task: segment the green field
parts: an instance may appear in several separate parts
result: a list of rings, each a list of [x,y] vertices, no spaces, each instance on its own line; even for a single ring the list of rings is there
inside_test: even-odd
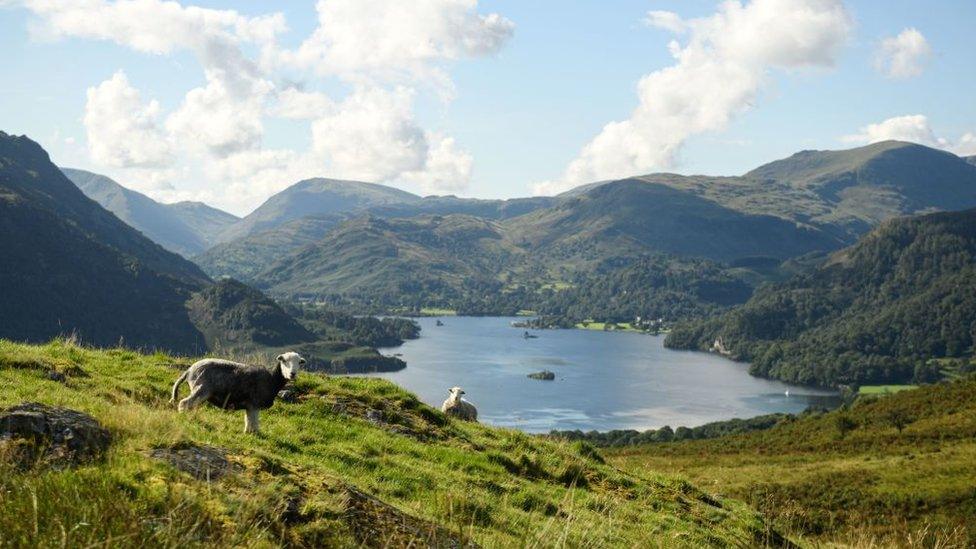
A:
[[[484,547],[753,546],[784,541],[756,512],[738,501],[710,496],[679,477],[653,471],[627,473],[610,466],[588,444],[574,444],[449,419],[391,383],[375,378],[331,377],[302,373],[295,385],[297,402],[279,402],[261,414],[262,436],[243,435],[243,412],[227,412],[208,406],[180,415],[168,401],[171,383],[190,360],[158,354],[144,355],[125,349],[94,351],[62,341],[36,347],[0,341],[0,408],[27,401],[67,407],[93,415],[111,431],[113,441],[104,459],[74,468],[56,470],[39,464],[21,470],[0,454],[0,546],[21,547],[228,547],[382,547],[463,546],[467,539]],[[174,451],[198,445],[223,449],[237,470],[218,480],[199,480],[150,455],[155,450]],[[50,380],[51,370],[68,376],[64,382]],[[364,507],[359,492],[378,498]]]
[[[724,496],[743,499],[768,515],[775,527],[813,546],[896,547],[976,547],[976,403],[976,380],[931,385],[882,397],[864,396],[845,409],[788,420],[767,430],[703,440],[650,444],[604,451],[609,462],[634,474],[665,470],[685,475],[704,490]]]
[[[858,394],[863,395],[868,395],[891,394],[906,390],[918,389],[918,385],[864,385],[859,388]]]
[[[621,331],[640,332],[641,330],[637,329],[630,323],[614,323],[592,322],[587,321],[585,322],[577,323],[575,327],[578,329],[582,329],[600,331]]]
[[[425,307],[420,310],[420,314],[424,316],[457,316],[457,311],[452,309]]]

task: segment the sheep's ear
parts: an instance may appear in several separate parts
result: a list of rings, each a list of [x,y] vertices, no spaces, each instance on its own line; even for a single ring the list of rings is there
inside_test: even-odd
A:
[[[279,355],[276,357],[276,361],[278,362],[282,362],[284,359],[283,355]]]
[[[302,358],[299,361],[299,362],[301,365],[305,365],[307,363],[306,359]]]

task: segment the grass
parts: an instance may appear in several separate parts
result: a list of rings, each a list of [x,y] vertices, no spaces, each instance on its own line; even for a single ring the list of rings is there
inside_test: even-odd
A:
[[[847,408],[781,423],[769,430],[711,439],[608,450],[605,454],[609,462],[631,473],[666,470],[685,475],[701,488],[724,496],[743,499],[771,518],[775,527],[812,544],[835,544],[860,546],[973,547],[976,540],[976,434],[976,383],[973,379],[919,388],[885,396],[862,397]]]
[[[918,388],[918,385],[864,385],[859,388],[858,395],[879,395],[896,393],[901,391],[914,389]]]
[[[262,413],[262,436],[242,435],[243,414],[205,407],[180,415],[168,401],[170,385],[188,361],[160,354],[146,355],[123,349],[93,350],[60,341],[37,347],[0,341],[0,408],[29,400],[91,413],[111,431],[114,441],[103,461],[63,470],[37,467],[21,471],[0,458],[0,546],[238,546],[245,547],[306,546],[415,546],[427,544],[404,532],[402,513],[432,524],[458,538],[490,547],[744,546],[783,541],[758,514],[737,500],[712,497],[680,478],[650,470],[629,474],[606,464],[592,448],[449,419],[391,383],[376,378],[326,377],[303,372],[294,386],[299,395],[296,403],[279,402]],[[148,455],[152,449],[196,444],[222,448],[241,471],[213,481],[198,480]],[[387,511],[352,496],[363,491],[394,507]],[[48,380],[51,369],[67,374],[65,383]]]

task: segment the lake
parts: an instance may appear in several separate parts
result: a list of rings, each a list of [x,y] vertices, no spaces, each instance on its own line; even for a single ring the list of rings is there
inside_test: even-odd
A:
[[[811,405],[834,406],[839,402],[835,393],[749,376],[746,364],[736,363],[712,354],[665,349],[663,345],[664,337],[637,333],[578,330],[551,330],[531,331],[538,339],[523,339],[524,330],[511,327],[512,321],[525,319],[494,317],[419,318],[421,337],[396,348],[381,349],[384,354],[401,354],[408,366],[399,372],[370,374],[390,380],[417,394],[424,402],[439,408],[451,386],[460,386],[467,392],[466,398],[477,406],[481,422],[533,432],[572,430],[650,429],[665,426],[695,426],[714,421],[780,412],[799,413]],[[528,374],[547,369],[557,374],[554,382],[526,378]]]

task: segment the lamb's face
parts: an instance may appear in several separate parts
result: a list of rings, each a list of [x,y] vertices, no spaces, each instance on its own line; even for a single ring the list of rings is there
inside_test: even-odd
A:
[[[306,360],[297,353],[295,352],[288,352],[276,357],[283,376],[288,380],[294,380],[301,368],[306,364]]]
[[[450,396],[451,396],[456,399],[460,399],[461,395],[463,395],[466,393],[459,387],[452,387],[449,391]]]

